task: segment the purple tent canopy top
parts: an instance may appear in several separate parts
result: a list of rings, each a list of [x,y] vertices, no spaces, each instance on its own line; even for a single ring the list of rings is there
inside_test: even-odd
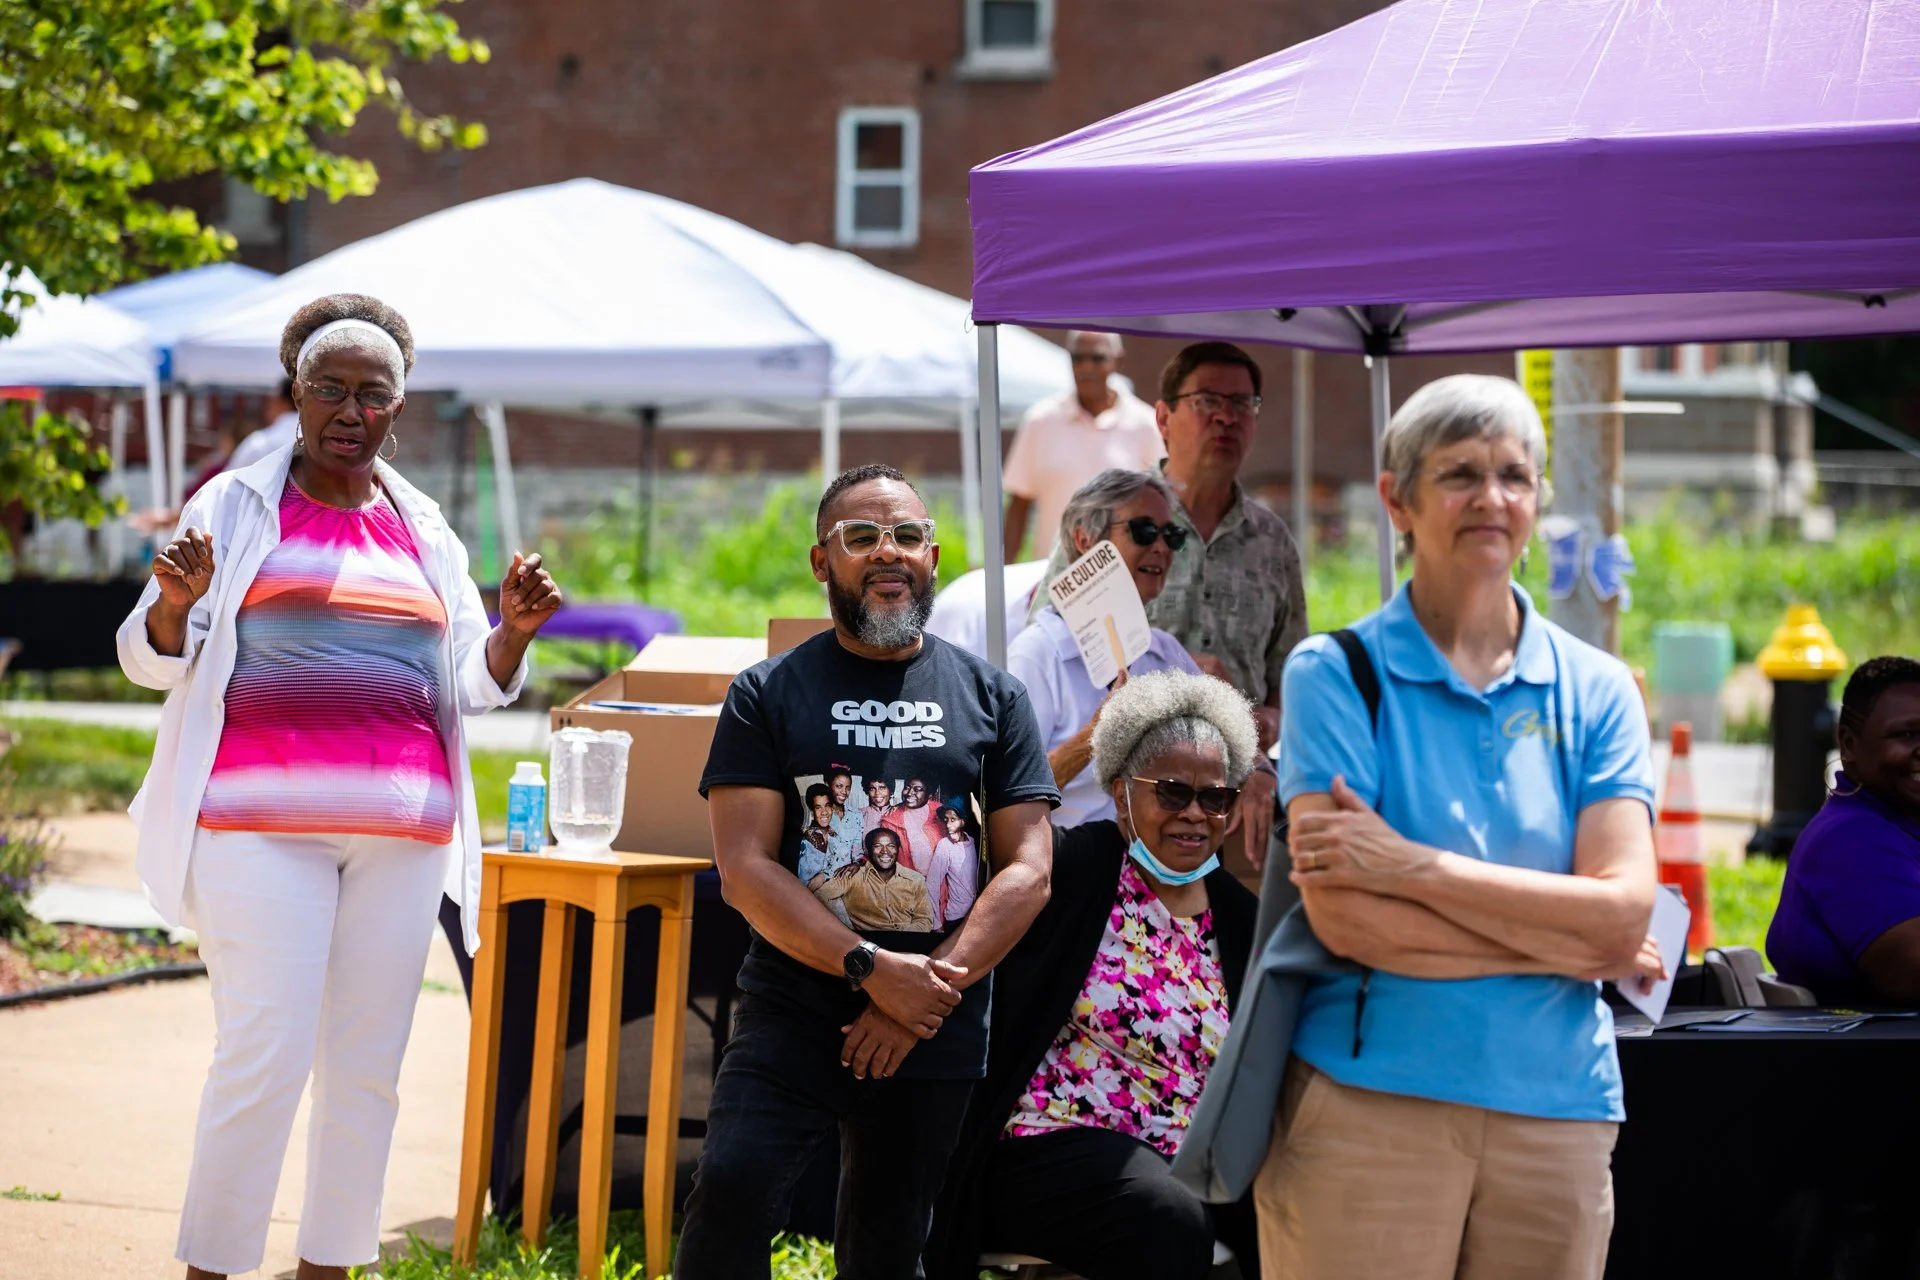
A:
[[[972,171],[975,319],[1270,342],[1333,351],[1433,353],[1531,347],[1835,337],[1920,330],[1920,5],[1908,0],[1405,0],[1341,29]]]

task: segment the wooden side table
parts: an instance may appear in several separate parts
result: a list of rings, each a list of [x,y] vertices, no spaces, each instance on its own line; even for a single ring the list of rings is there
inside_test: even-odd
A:
[[[580,1263],[583,1280],[599,1280],[607,1233],[627,914],[638,906],[657,906],[661,912],[644,1180],[645,1275],[656,1278],[668,1270],[695,874],[712,866],[705,858],[617,852],[586,858],[487,851],[484,855],[479,927],[481,948],[474,958],[470,1054],[454,1258],[466,1266],[475,1261],[488,1186],[498,1072],[507,904],[542,899],[546,904],[536,1010],[522,1232],[536,1248],[543,1239],[550,1213],[556,1157],[575,908],[591,912],[594,923],[579,1200]]]

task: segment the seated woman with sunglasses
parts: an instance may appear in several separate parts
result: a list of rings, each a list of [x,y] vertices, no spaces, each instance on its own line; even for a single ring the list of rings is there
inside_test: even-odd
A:
[[[1093,774],[1119,809],[1119,819],[1056,830],[1050,901],[996,972],[987,1075],[976,1088],[936,1213],[926,1261],[932,1280],[972,1280],[983,1250],[1035,1255],[1089,1280],[1197,1280],[1208,1273],[1216,1237],[1232,1247],[1246,1276],[1258,1273],[1252,1202],[1207,1206],[1173,1179],[1170,1168],[1240,996],[1257,909],[1253,895],[1220,866],[1219,853],[1239,787],[1258,758],[1255,723],[1247,700],[1222,681],[1182,671],[1137,676],[1110,697],[1092,736]]]
[[[1065,828],[1115,816],[1113,801],[1089,770],[1091,736],[1108,691],[1094,687],[1070,629],[1052,605],[1045,605],[1009,646],[1007,669],[1026,686],[1062,801],[1053,820]],[[1110,538],[1127,564],[1144,605],[1159,596],[1174,553],[1185,543],[1189,530],[1172,523],[1172,504],[1166,482],[1157,474],[1109,468],[1073,494],[1062,514],[1060,545],[1070,561]],[[1154,628],[1149,651],[1133,664],[1130,675],[1170,669],[1199,675],[1199,668],[1174,636]]]

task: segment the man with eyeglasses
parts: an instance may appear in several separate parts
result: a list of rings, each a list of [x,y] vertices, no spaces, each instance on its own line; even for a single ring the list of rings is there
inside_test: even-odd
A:
[[[1248,496],[1237,478],[1254,439],[1261,402],[1262,370],[1243,349],[1226,342],[1202,342],[1183,348],[1162,370],[1155,416],[1168,452],[1162,470],[1175,495],[1174,520],[1196,535],[1174,556],[1159,597],[1147,606],[1151,623],[1178,638],[1206,672],[1227,680],[1253,703],[1263,752],[1278,738],[1282,668],[1288,653],[1308,633],[1302,568],[1297,544],[1281,517]],[[1247,857],[1256,870],[1263,865],[1274,820],[1275,775],[1264,767],[1251,775],[1243,789],[1237,823],[1244,828]]]
[[[728,692],[702,781],[724,893],[754,929],[738,981],[743,993],[709,1106],[708,1135],[689,1201],[674,1274],[683,1280],[765,1275],[772,1235],[784,1226],[795,1187],[822,1140],[837,1129],[841,1145],[835,1265],[848,1280],[892,1280],[917,1274],[934,1201],[975,1081],[985,1074],[991,972],[1046,903],[1051,863],[1050,809],[1059,801],[1026,692],[1013,677],[925,632],[939,560],[933,524],[917,491],[892,467],[865,466],[837,477],[821,499],[810,566],[826,588],[835,627],[740,674]],[[937,794],[960,814],[970,848],[984,847],[987,859],[963,870],[972,906],[953,921],[930,909],[924,879],[903,865],[900,833],[891,822],[865,832],[860,867],[811,889],[798,878],[809,789],[843,779],[906,779],[907,805]]]
[[[1075,332],[1068,335],[1068,348],[1073,364],[1074,390],[1039,402],[1027,412],[1009,450],[1003,470],[1003,486],[1009,496],[1005,519],[1006,562],[1018,562],[1031,519],[1035,534],[1034,558],[1046,559],[1070,495],[1099,473],[1110,468],[1151,470],[1165,454],[1153,408],[1114,382],[1124,356],[1120,338],[1114,334]]]

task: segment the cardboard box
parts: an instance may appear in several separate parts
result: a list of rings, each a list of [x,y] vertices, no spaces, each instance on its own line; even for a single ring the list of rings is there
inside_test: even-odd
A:
[[[832,621],[827,618],[774,618],[769,621],[766,655],[770,657],[786,651],[832,627]]]
[[[666,714],[591,708],[595,701],[657,702],[713,706],[722,702],[734,675],[766,657],[766,642],[755,639],[669,635],[656,638],[627,666],[549,714],[552,729],[574,726],[599,730],[622,730],[632,735],[623,819],[614,847],[622,851],[712,857],[707,807],[698,790],[718,714]]]

